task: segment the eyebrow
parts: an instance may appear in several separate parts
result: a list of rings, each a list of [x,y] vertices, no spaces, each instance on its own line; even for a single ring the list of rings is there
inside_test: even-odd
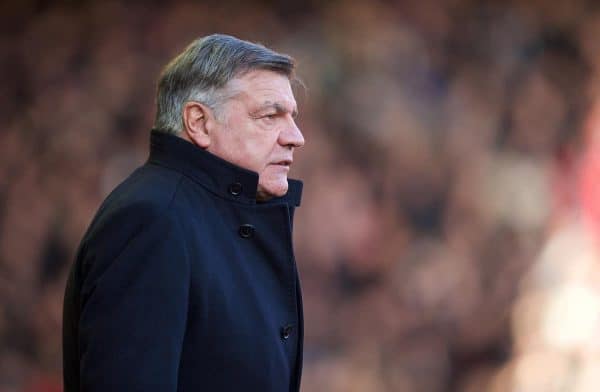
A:
[[[290,112],[285,106],[280,103],[276,102],[267,101],[263,103],[263,105],[256,111],[260,112],[270,108],[273,108],[278,114],[281,113],[286,113]],[[298,112],[297,108],[294,108],[291,112],[292,117],[297,117],[298,113]]]

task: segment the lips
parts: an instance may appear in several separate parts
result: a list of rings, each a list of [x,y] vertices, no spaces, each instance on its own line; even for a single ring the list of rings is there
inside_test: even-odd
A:
[[[289,159],[285,159],[280,161],[274,162],[275,165],[279,165],[288,167],[292,165],[293,160]]]

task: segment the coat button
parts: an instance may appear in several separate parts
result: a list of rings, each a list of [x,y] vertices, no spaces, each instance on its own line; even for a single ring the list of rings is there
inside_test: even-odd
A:
[[[235,183],[230,184],[228,189],[230,194],[234,196],[237,196],[241,194],[242,190],[243,189],[241,184],[239,182],[235,182]]]
[[[290,336],[293,330],[293,325],[291,324],[290,324],[283,326],[281,329],[281,338],[285,340],[287,340]]]
[[[242,224],[239,228],[239,235],[243,238],[250,238],[254,236],[255,229],[253,225],[247,224]]]

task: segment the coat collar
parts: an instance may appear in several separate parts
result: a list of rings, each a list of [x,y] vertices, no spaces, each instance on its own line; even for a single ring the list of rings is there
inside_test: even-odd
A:
[[[189,176],[212,192],[227,199],[248,204],[257,204],[256,197],[258,182],[258,173],[242,168],[212,154],[177,136],[152,129],[150,140],[150,155],[148,162],[171,168]],[[292,206],[300,206],[303,182],[288,178],[289,185],[287,194],[258,204],[286,203]]]

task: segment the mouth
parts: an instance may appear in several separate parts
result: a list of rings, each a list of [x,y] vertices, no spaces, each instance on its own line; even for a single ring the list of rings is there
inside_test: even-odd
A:
[[[273,163],[276,165],[284,166],[286,167],[290,167],[293,161],[290,159],[285,159],[287,160],[283,160]]]

